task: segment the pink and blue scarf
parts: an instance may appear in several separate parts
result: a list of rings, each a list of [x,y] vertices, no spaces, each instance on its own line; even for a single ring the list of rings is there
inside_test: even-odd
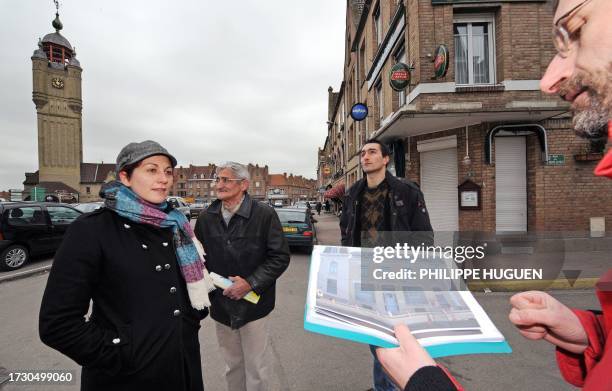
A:
[[[196,237],[187,218],[179,211],[173,208],[166,202],[159,204],[154,204],[146,201],[140,197],[131,189],[117,180],[104,185],[100,192],[101,197],[105,199],[105,207],[126,218],[133,222],[145,224],[160,228],[172,227],[174,247],[181,272],[186,282],[189,298],[193,307],[200,310],[211,305],[207,294],[215,288],[205,266],[204,251],[202,246]]]

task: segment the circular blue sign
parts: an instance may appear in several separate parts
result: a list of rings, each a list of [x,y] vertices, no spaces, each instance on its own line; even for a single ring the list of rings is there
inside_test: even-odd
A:
[[[350,114],[352,118],[356,121],[361,121],[367,118],[368,113],[368,109],[366,105],[362,103],[357,103],[352,106]]]

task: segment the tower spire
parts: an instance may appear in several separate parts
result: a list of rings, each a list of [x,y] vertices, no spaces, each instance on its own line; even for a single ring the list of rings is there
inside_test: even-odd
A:
[[[58,34],[61,29],[62,31],[63,26],[59,18],[59,1],[57,0],[53,0],[54,3],[56,8],[56,16],[52,23],[52,25],[55,29]]]

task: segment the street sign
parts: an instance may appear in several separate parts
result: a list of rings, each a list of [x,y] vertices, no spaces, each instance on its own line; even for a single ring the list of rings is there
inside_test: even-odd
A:
[[[445,44],[440,44],[437,48],[435,52],[433,60],[434,64],[434,75],[433,79],[437,79],[441,78],[445,76],[447,72],[449,64],[449,51]]]
[[[549,154],[548,163],[548,165],[564,165],[565,163],[565,156],[562,154]]]
[[[23,201],[23,194],[22,190],[18,189],[11,189],[9,190],[10,196],[10,201]]]
[[[402,91],[409,85],[411,77],[411,70],[409,66],[401,62],[397,62],[391,69],[389,73],[389,83],[393,90],[398,91]]]
[[[357,103],[352,106],[350,114],[352,118],[356,121],[361,121],[367,118],[368,113],[368,109],[366,105],[362,103]]]

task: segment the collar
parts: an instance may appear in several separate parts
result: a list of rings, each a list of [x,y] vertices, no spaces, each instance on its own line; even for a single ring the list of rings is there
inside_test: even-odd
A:
[[[597,176],[604,176],[612,179],[612,149],[610,149],[595,168],[594,173]],[[608,123],[608,137],[609,141],[612,141],[612,119]]]
[[[245,218],[249,218],[251,214],[252,204],[251,199],[248,193],[245,193],[240,207],[235,213],[235,214]],[[217,199],[206,209],[206,213],[221,214],[222,204],[221,200]]]

